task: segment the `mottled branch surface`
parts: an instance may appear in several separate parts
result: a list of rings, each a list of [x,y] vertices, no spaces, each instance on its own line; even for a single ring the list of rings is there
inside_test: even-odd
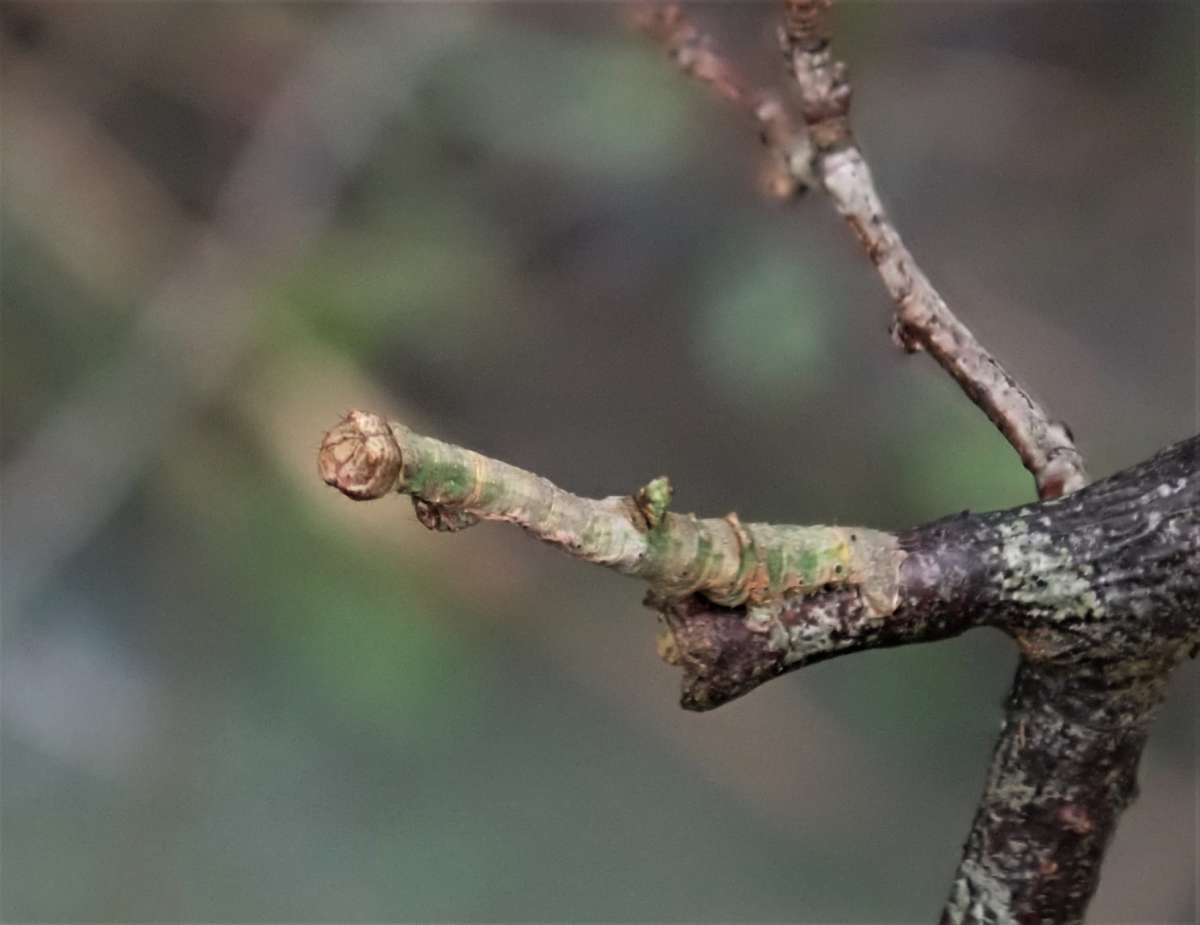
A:
[[[781,674],[849,652],[948,638],[984,624],[1014,637],[1024,656],[988,783],[944,917],[947,922],[1075,922],[1097,886],[1101,858],[1120,812],[1132,797],[1138,757],[1170,670],[1200,642],[1200,436],[1178,444],[1146,462],[1063,498],[1000,512],[956,516],[895,535],[867,528],[742,524],[735,515],[709,519],[669,511],[670,484],[662,477],[627,495],[593,499],[577,496],[526,470],[412,431],[377,415],[355,411],[325,435],[317,462],[322,479],[357,501],[409,494],[419,520],[432,530],[454,531],[488,520],[512,523],[569,554],[648,582],[647,603],[661,614],[660,655],[683,670],[682,704],[695,711],[714,708]]]
[[[777,618],[791,638],[822,641],[802,654],[784,654],[692,601],[678,601],[663,607],[685,670],[685,706],[713,706],[776,674],[841,651],[951,635],[979,622],[992,622],[1016,635],[1024,656],[1010,700],[1006,724],[945,914],[946,922],[1066,922],[1080,920],[1097,883],[1104,846],[1126,801],[1145,736],[1145,709],[1115,730],[1097,723],[1097,713],[1125,714],[1128,703],[1111,692],[1128,664],[1154,664],[1132,686],[1141,700],[1156,703],[1168,668],[1177,656],[1180,632],[1169,633],[1170,653],[1143,654],[1154,638],[1154,620],[1181,620],[1179,607],[1158,608],[1149,585],[1138,584],[1137,641],[1123,634],[1109,614],[1118,610],[1110,558],[1121,554],[1093,523],[1102,493],[1093,493],[1082,523],[1064,529],[1072,507],[1038,514],[1038,523],[1005,516],[936,529],[953,539],[930,558],[920,531],[902,541],[907,554],[896,607],[884,627],[854,621],[854,600],[841,589],[786,602]],[[796,93],[760,111],[778,114],[760,135],[776,163],[794,174],[796,191],[819,185],[852,229],[895,304],[892,339],[909,352],[926,351],[1003,433],[1033,477],[1042,500],[1064,497],[1087,485],[1084,461],[1066,424],[1053,418],[959,320],[915,260],[886,212],[850,123],[851,88],[846,65],[834,56],[823,18],[831,0],[786,0],[780,39]],[[640,26],[665,46],[682,69],[740,105],[767,96],[747,88],[710,39],[688,21],[676,3],[643,11]],[[1090,683],[1099,689],[1077,733],[1067,720]],[[1062,805],[1070,818],[1085,813],[1088,832],[1063,835]],[[1127,513],[1115,529],[1153,531],[1160,528]],[[992,600],[978,575],[1002,576],[1004,596]],[[920,601],[906,578],[924,571],[928,590]],[[1136,558],[1127,566],[1140,582],[1154,565]],[[1047,809],[1045,793],[1074,794]],[[1097,769],[1094,781],[1080,771],[1090,763]],[[1194,471],[1194,445],[1183,456]],[[1193,537],[1190,581],[1195,583],[1194,541]],[[953,592],[971,589],[967,600]]]

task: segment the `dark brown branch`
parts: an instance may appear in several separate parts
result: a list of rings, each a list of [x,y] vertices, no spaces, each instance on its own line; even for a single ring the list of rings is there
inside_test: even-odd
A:
[[[952,517],[899,535],[905,553],[895,611],[884,621],[863,620],[858,603],[839,588],[823,589],[788,598],[780,618],[794,640],[811,639],[810,651],[797,641],[783,654],[722,624],[745,618],[740,608],[716,608],[699,600],[655,601],[675,635],[675,652],[685,670],[684,705],[693,708],[713,708],[777,675],[835,655],[868,648],[947,638],[979,625],[991,625],[1013,635],[1027,660],[1070,676],[1079,689],[1109,691],[1125,662],[1167,670],[1194,644],[1200,631],[1200,436],[1162,452],[1153,459],[1062,499],[999,512]],[[1146,712],[1142,704],[1113,699],[1107,709],[1127,708],[1133,723]],[[1106,714],[1097,723],[1122,720]]]
[[[660,605],[674,640],[667,655],[684,669],[683,705],[694,710],[715,707],[776,676],[832,656],[867,648],[949,637],[976,625],[993,625],[1014,637],[1023,653],[1002,733],[943,919],[947,923],[1079,922],[1097,884],[1104,852],[1120,814],[1134,796],[1137,763],[1172,668],[1200,646],[1200,436],[1164,451],[1149,461],[1061,499],[1007,511],[951,517],[900,535],[905,552],[896,611],[884,622],[860,620],[853,599],[835,588],[789,599],[780,620],[818,643],[810,654],[793,646],[790,661],[744,630],[740,612],[713,607],[695,598]]]
[[[978,623],[997,626],[1017,639],[1023,658],[984,792],[944,916],[947,923],[1078,922],[1095,890],[1105,850],[1120,814],[1134,796],[1137,764],[1171,668],[1200,645],[1200,438],[1192,438],[1139,466],[1057,501],[991,514],[955,517],[911,531],[900,538],[906,551],[897,610],[883,625],[857,619],[854,600],[835,588],[789,600],[781,620],[823,642],[812,654],[789,661],[744,629],[738,611],[721,610],[694,598],[663,607],[665,621],[674,636],[669,658],[684,668],[683,705],[694,710],[715,707],[786,671],[861,648],[953,636]]]
[[[1147,737],[1149,714],[1129,724],[1095,725],[1092,716],[1100,706],[1072,689],[1074,685],[1059,673],[1024,660],[1007,703],[1005,725],[995,751],[987,782],[941,922],[948,924],[1013,922],[1079,923],[1098,884],[1102,859],[1122,812],[1136,796],[1136,771]],[[1155,702],[1165,687],[1166,674],[1155,674],[1144,683]]]

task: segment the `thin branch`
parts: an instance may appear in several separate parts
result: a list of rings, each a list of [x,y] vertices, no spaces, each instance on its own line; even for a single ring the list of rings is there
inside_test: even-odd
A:
[[[1066,424],[1051,418],[1042,406],[980,343],[951,310],[913,258],[884,209],[866,161],[854,139],[849,120],[851,90],[845,65],[834,57],[820,20],[830,0],[788,0],[781,40],[796,83],[804,134],[784,117],[773,135],[764,131],[764,140],[780,161],[808,186],[816,178],[854,231],[897,306],[891,332],[898,345],[911,352],[926,350],[1000,430],[1034,477],[1041,499],[1055,498],[1081,488],[1088,481],[1083,459]],[[645,9],[638,17],[644,30],[665,45],[685,72],[714,87],[720,95],[746,107],[749,100],[773,98],[763,92],[748,90],[731,64],[715,50],[713,41],[687,20],[677,4]],[[777,99],[778,112],[786,111]]]
[[[642,4],[633,9],[632,24],[661,45],[684,73],[711,87],[718,95],[743,110],[758,127],[760,140],[769,154],[763,181],[764,190],[773,198],[787,200],[806,192],[816,182],[811,170],[813,151],[807,133],[789,111],[785,102],[778,94],[764,89],[751,87],[730,61],[716,51],[713,41],[687,18],[678,4]]]
[[[1002,432],[1036,480],[1039,496],[1047,500],[1081,488],[1087,481],[1083,460],[1065,424],[1052,420],[1036,400],[982,347],[968,328],[959,321],[915,261],[886,214],[866,162],[853,137],[849,121],[851,92],[846,65],[835,58],[822,25],[822,14],[831,0],[787,0],[785,23],[780,36],[800,93],[801,110],[816,151],[816,170],[840,214],[849,222],[897,306],[892,335],[906,350],[926,349]]]

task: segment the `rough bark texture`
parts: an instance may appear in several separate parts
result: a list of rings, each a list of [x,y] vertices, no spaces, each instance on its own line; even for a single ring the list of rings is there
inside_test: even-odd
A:
[[[1089,697],[1075,688],[1070,676],[1027,661],[1021,663],[1007,706],[1006,722],[992,760],[987,783],[942,920],[946,923],[1066,923],[1082,921],[1086,906],[1098,885],[1102,858],[1120,815],[1136,794],[1136,770],[1147,736],[1148,715],[1132,723],[1093,725],[1095,715],[1104,713],[1108,696]],[[1165,685],[1165,675],[1146,679],[1143,696],[1156,699]]]
[[[909,352],[925,351],[946,371],[1004,435],[1034,477],[1040,498],[1057,497],[1080,488],[1088,481],[1083,459],[1066,424],[1057,420],[983,346],[953,312],[915,260],[885,210],[867,162],[855,140],[850,121],[852,91],[846,65],[835,56],[821,19],[830,0],[786,0],[781,42],[795,84],[796,118],[789,111],[790,98],[750,87],[729,61],[716,51],[714,42],[689,21],[678,4],[643,6],[634,21],[667,50],[680,69],[752,115],[771,158],[765,187],[776,198],[791,198],[816,185],[823,189],[855,234],[896,306],[892,329],[894,341]]]
[[[1054,503],[978,518],[978,529],[959,534],[959,547],[981,577],[980,612],[1016,637],[1024,656],[1008,702],[1006,721],[943,919],[947,923],[1079,923],[1098,884],[1104,853],[1122,811],[1136,795],[1136,771],[1154,712],[1163,699],[1170,670],[1200,643],[1200,439],[1193,438],[1122,474]],[[947,536],[935,554],[948,558]],[[919,530],[911,541],[921,545],[929,540]]]
[[[837,209],[855,233],[897,307],[891,332],[897,343],[909,351],[926,350],[1007,438],[1035,479],[1041,498],[1053,498],[1075,490],[1088,482],[1083,460],[1066,425],[1051,418],[1037,400],[988,352],[952,311],[917,263],[885,211],[866,160],[855,141],[849,118],[852,93],[847,66],[834,55],[821,15],[831,0],[787,0],[782,42],[799,94],[801,112],[815,151],[813,170]]]
[[[1200,639],[1200,485],[1200,436],[1176,445],[1148,461],[1062,499],[999,512],[949,517],[898,536],[905,554],[895,610],[885,621],[870,621],[860,596],[835,587],[787,597],[779,617],[789,631],[787,649],[772,649],[767,641],[745,637],[720,624],[743,614],[693,600],[663,602],[685,672],[685,707],[715,708],[769,678],[844,652],[946,638],[978,625],[992,625],[1014,636],[1027,662],[1044,666],[1046,679],[1062,679],[1052,690],[1068,712],[1090,706],[1085,722],[1104,727],[1142,722],[1158,702],[1161,678]]]

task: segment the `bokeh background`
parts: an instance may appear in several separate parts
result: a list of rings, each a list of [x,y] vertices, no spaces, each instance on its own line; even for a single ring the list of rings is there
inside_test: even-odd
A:
[[[837,660],[788,677],[710,715],[678,710],[676,672],[658,662],[640,588],[490,525],[453,536],[425,533],[402,500],[356,506],[318,483],[313,458],[321,434],[348,407],[368,408],[540,472],[583,494],[614,495],[669,472],[678,509],[780,521],[860,523],[887,528],[1029,501],[1033,484],[1001,438],[928,360],[894,351],[885,333],[891,307],[852,238],[820,195],[783,207],[758,195],[761,153],[744,118],[683,77],[608,4],[6,3],[2,23],[3,521],[1,916],[7,921],[931,921],[940,907],[980,790],[1015,654],[999,633]],[[1196,12],[1185,3],[851,3],[837,10],[838,45],[854,69],[857,129],[901,230],[963,320],[1072,426],[1098,477],[1197,431]],[[1190,922],[1197,916],[1197,667],[1181,668],[1142,765],[1142,796],[1121,825],[1094,909],[1094,922]],[[770,5],[724,4],[694,11],[749,74],[783,86]]]

